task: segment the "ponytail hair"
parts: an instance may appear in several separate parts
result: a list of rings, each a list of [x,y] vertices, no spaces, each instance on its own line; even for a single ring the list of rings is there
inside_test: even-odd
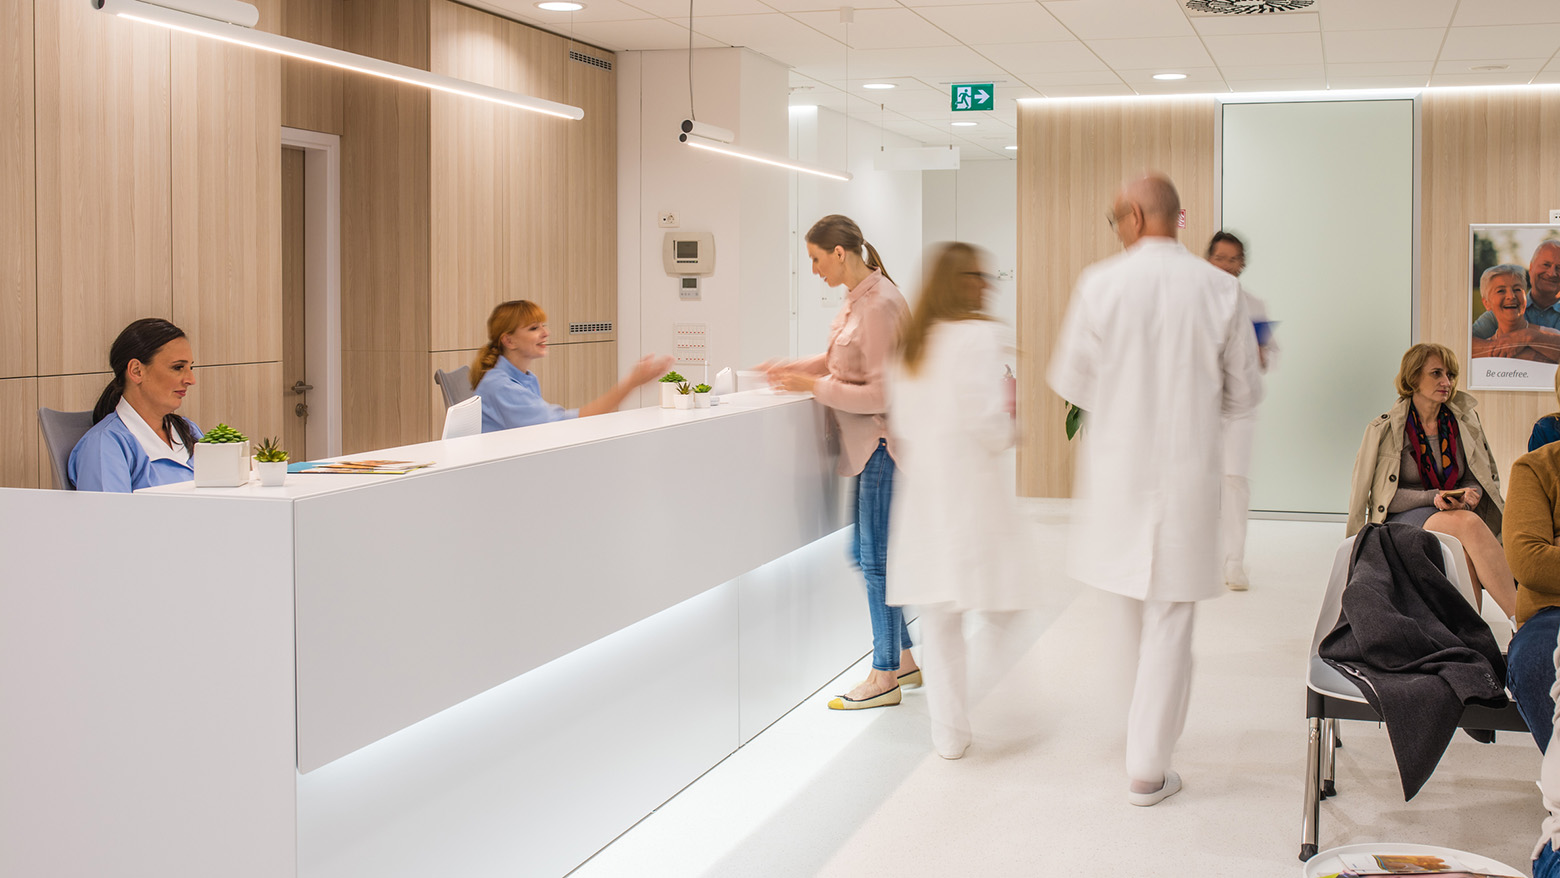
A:
[[[470,367],[470,381],[474,390],[484,375],[496,365],[503,352],[502,337],[528,325],[546,322],[547,318],[545,311],[539,306],[527,300],[512,300],[500,304],[493,309],[487,321],[488,342],[479,350]]]
[[[884,267],[877,251],[871,244],[866,242],[857,224],[848,217],[841,215],[828,215],[816,222],[810,229],[805,237],[806,242],[826,251],[833,251],[835,247],[843,247],[845,251],[861,257],[868,268],[882,273],[883,277],[893,283],[892,278]],[[863,257],[863,247],[866,251]]]
[[[940,245],[931,271],[916,302],[901,342],[901,354],[907,374],[915,375],[925,355],[927,340],[936,323],[976,319],[989,320],[993,318],[979,311],[980,303],[969,300],[967,280],[971,274],[978,271],[982,262],[981,253],[974,247],[966,243],[953,242]]]
[[[113,377],[100,395],[93,409],[92,422],[96,424],[115,411],[123,396],[127,369],[131,359],[149,365],[163,347],[173,340],[186,337],[186,332],[163,318],[142,318],[126,326],[111,345],[109,359]],[[164,429],[171,435],[176,435],[187,450],[192,452],[196,438],[188,420],[175,413],[168,413],[163,420]]]

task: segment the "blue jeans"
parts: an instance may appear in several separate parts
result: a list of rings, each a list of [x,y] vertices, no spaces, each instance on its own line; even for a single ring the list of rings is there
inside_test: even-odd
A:
[[[1553,850],[1552,843],[1547,843],[1537,858],[1533,861],[1532,878],[1560,878],[1560,855]]]
[[[1552,734],[1555,705],[1549,694],[1556,677],[1554,654],[1560,629],[1560,607],[1550,607],[1540,610],[1527,620],[1513,637],[1508,648],[1506,682],[1514,697],[1518,708],[1542,752],[1546,750]]]
[[[869,459],[857,481],[855,537],[852,544],[852,557],[864,575],[873,636],[873,669],[881,671],[898,670],[901,650],[912,646],[902,608],[886,605],[886,568],[889,516],[895,470],[894,462],[888,453],[885,440],[880,440],[878,447]]]

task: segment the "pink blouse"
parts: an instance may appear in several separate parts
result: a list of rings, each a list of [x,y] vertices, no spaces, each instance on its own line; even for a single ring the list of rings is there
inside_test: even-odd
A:
[[[894,454],[887,427],[887,398],[885,379],[891,359],[896,353],[908,314],[908,307],[892,281],[875,271],[848,292],[842,309],[832,323],[829,347],[824,354],[798,361],[792,368],[819,377],[813,392],[816,399],[830,409],[830,420],[837,425],[841,445],[837,474],[848,476],[860,474],[881,439],[889,439],[889,454]]]

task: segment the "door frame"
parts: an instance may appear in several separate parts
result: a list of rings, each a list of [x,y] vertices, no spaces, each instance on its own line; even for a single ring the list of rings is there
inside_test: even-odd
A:
[[[309,459],[340,455],[342,438],[341,341],[341,205],[341,148],[339,135],[285,127],[281,128],[281,147],[301,149],[305,154],[304,207],[306,231],[304,256],[306,381],[314,387],[309,396],[310,411],[320,411],[323,416],[310,416],[306,428]]]

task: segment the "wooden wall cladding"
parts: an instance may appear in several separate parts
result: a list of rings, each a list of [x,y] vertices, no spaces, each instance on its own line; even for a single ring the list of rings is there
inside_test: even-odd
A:
[[[171,280],[169,31],[96,12],[86,2],[51,2],[35,4],[38,373],[52,375],[103,369],[107,346],[122,327],[140,316],[171,316]]]
[[[616,76],[612,71],[571,59],[568,63],[569,102],[586,110],[584,119],[568,124],[566,149],[568,196],[566,203],[569,319],[573,324],[609,324],[614,329],[606,332],[569,332],[569,324],[554,322],[552,331],[572,342],[616,339],[617,287],[617,146]],[[611,63],[615,59],[612,54],[576,45],[573,51]]]
[[[0,487],[17,488],[35,488],[40,486],[37,460],[42,441],[37,417],[38,401],[37,379],[32,378],[13,378],[0,381],[0,449],[5,450],[0,456]]]
[[[34,123],[33,0],[0,0],[0,19],[12,25],[0,31],[0,378],[36,375],[37,368],[35,178],[34,151]],[[7,458],[0,460],[0,485],[8,483]]]
[[[423,352],[346,351],[342,355],[344,396],[342,453],[351,454],[425,441],[437,436],[431,432],[427,393],[433,374],[429,353]]]
[[[276,362],[197,367],[195,374],[197,385],[192,388],[180,413],[194,421],[204,431],[220,423],[225,423],[254,440],[282,435],[289,413],[284,410],[281,363]]]
[[[1428,91],[1422,96],[1421,165],[1421,337],[1445,345],[1465,357],[1469,330],[1468,271],[1469,224],[1481,223],[1547,223],[1548,210],[1560,205],[1560,159],[1552,145],[1560,125],[1560,90],[1480,90]],[[1475,391],[1480,404],[1478,409],[1504,480],[1514,460],[1524,452],[1534,420],[1560,407],[1551,392]]]
[[[194,339],[200,364],[274,362],[281,357],[281,249],[279,60],[273,55],[185,34],[172,35],[172,109],[173,298],[172,319]]]
[[[284,58],[281,62],[281,86],[282,126],[338,134],[345,133],[343,101],[344,78],[349,74],[322,64]],[[279,32],[293,38],[338,49],[346,49],[346,0],[281,0]],[[269,30],[263,14],[258,27]]]
[[[1063,101],[1019,104],[1018,196],[1019,260],[1018,270],[1019,410],[1018,487],[1023,496],[1070,497],[1074,450],[1064,433],[1064,402],[1046,387],[1045,371],[1077,277],[1085,266],[1120,252],[1121,246],[1105,219],[1121,182],[1148,169],[1164,172],[1175,182],[1188,216],[1188,227],[1181,232],[1182,242],[1204,242],[1215,230],[1217,169],[1214,151],[1216,104],[1213,98],[1192,97],[1147,101]]]

